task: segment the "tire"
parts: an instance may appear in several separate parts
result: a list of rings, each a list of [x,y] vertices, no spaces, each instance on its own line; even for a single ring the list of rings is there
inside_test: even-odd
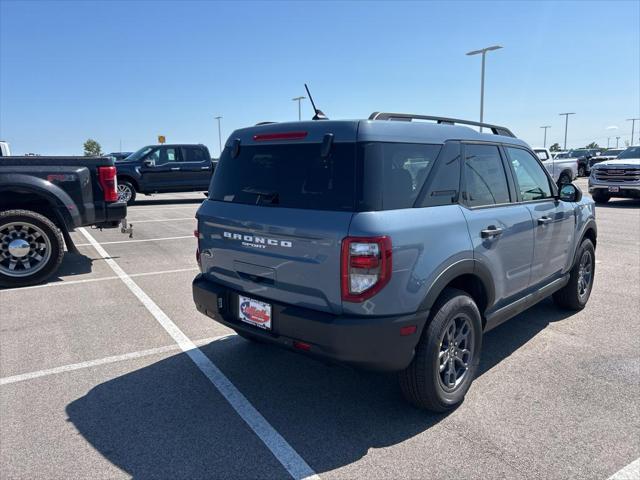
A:
[[[136,196],[136,192],[135,188],[132,183],[126,180],[118,181],[118,187],[117,185],[118,195],[118,200],[125,201],[127,205],[131,205],[135,202]]]
[[[557,184],[559,189],[562,188],[563,185],[572,183],[571,182],[571,177],[566,173],[562,173],[559,178]]]
[[[611,198],[609,195],[601,193],[597,191],[593,193],[592,197],[596,204],[603,204],[607,203],[610,199]]]
[[[556,304],[563,308],[576,311],[582,310],[586,305],[588,301],[592,290],[595,274],[595,249],[590,239],[584,239],[579,247],[575,262],[571,270],[569,281],[566,286],[553,294],[553,298]],[[588,264],[588,269],[585,263],[585,256]]]
[[[53,222],[41,214],[27,210],[9,210],[0,212],[0,287],[10,288],[31,285],[43,282],[56,271],[62,261],[64,254],[64,240],[61,232]]]
[[[482,325],[480,313],[473,299],[464,291],[448,288],[443,292],[434,306],[416,349],[414,358],[409,366],[399,374],[400,387],[406,400],[415,406],[437,412],[443,412],[451,410],[458,406],[463,400],[475,376],[478,367],[482,342]],[[447,349],[452,324],[454,337],[459,341]],[[461,370],[459,376],[450,377],[449,365]],[[468,336],[462,341],[455,334],[463,332],[466,324]],[[466,370],[462,367],[466,360],[467,365]],[[463,343],[465,348],[458,349]],[[440,373],[441,363],[444,367]],[[449,387],[444,383],[452,383]],[[463,354],[464,349],[469,353]]]
[[[583,165],[579,165],[578,168],[578,176],[580,177],[584,177],[586,174],[586,170],[584,166]]]

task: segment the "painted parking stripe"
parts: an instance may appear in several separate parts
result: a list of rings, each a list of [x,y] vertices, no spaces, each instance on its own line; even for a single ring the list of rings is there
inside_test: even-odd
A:
[[[19,287],[0,290],[0,294],[4,292],[15,291],[22,291],[41,288],[89,283],[111,280],[116,280],[121,277],[115,276],[108,276],[106,277],[95,278],[67,281],[62,281],[24,287]],[[196,267],[186,268],[169,270],[131,274],[128,276],[133,277],[141,277],[167,274],[185,272],[200,270]]]
[[[148,356],[179,350],[180,348],[177,344],[169,345],[125,354],[106,357],[98,359],[66,365],[7,377],[0,378],[0,386],[48,376],[114,363],[141,358]],[[234,334],[230,334],[222,336],[202,339],[194,342],[197,345],[202,345],[234,336]]]
[[[109,255],[105,249],[94,239],[86,229],[80,228],[79,230],[129,289],[141,302],[167,332],[227,401],[231,406],[253,431],[294,479],[320,479],[312,469],[284,438],[279,434],[247,399],[218,368],[179,328],[166,314]]]
[[[128,222],[133,225],[143,223],[164,222],[175,221],[196,220],[194,216],[189,216],[191,217],[170,218],[164,219],[153,219],[143,220],[127,219]]]
[[[190,238],[195,239],[194,235],[187,235],[183,236],[179,236],[167,237],[144,239],[132,239],[116,241],[101,242],[101,245],[117,244],[132,243],[136,243],[156,241],[163,241],[172,240],[185,239]],[[90,243],[76,243],[75,245],[78,247],[83,246],[90,246]]]
[[[609,480],[636,480],[640,479],[640,458],[639,458],[628,465],[607,479]]]

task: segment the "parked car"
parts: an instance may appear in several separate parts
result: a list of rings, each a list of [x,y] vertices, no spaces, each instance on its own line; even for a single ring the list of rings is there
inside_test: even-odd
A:
[[[611,148],[613,149],[608,149],[598,155],[591,158],[589,162],[590,169],[597,163],[599,163],[603,161],[615,159],[617,156],[625,150],[625,148]]]
[[[11,152],[9,143],[8,142],[0,141],[0,157],[2,157],[11,156]]]
[[[108,154],[107,155],[107,156],[112,157],[116,162],[119,161],[123,160],[133,153],[134,152],[113,152]]]
[[[564,158],[553,158],[549,150],[545,148],[534,148],[534,151],[554,180],[559,188],[563,185],[571,182],[576,179],[578,167],[577,163],[574,159]]]
[[[592,157],[600,155],[600,151],[593,149],[573,149],[568,152],[568,158],[574,158],[578,163],[578,176],[582,177],[588,175],[590,171],[590,161]]]
[[[101,228],[116,228],[126,216],[126,204],[118,201],[116,186],[116,170],[112,159],[105,157],[4,157],[0,158],[0,287],[19,287],[42,282],[55,273],[63,258],[65,248],[71,252],[78,252],[68,232],[82,226],[95,226]]]
[[[118,192],[120,200],[130,204],[135,201],[137,193],[149,194],[171,192],[206,191],[209,185],[214,166],[208,150],[206,146],[197,144],[182,144],[178,145],[154,145],[144,147],[117,163],[118,173]]]
[[[570,183],[560,190],[531,148],[504,127],[468,121],[418,115],[374,113],[368,120],[297,122],[256,126],[235,131],[227,142],[209,188],[209,196],[197,211],[198,260],[201,272],[193,281],[193,299],[198,310],[248,339],[279,345],[302,353],[372,369],[399,372],[401,390],[412,404],[437,411],[450,410],[462,401],[478,369],[483,333],[551,295],[560,307],[578,310],[586,306],[594,280],[596,229],[594,203]],[[492,134],[476,132],[465,124],[486,127]]]
[[[623,198],[640,198],[640,146],[636,146],[627,148],[614,159],[600,162],[594,165],[590,175],[588,184],[589,191],[597,204],[602,204],[608,202],[612,197]]]

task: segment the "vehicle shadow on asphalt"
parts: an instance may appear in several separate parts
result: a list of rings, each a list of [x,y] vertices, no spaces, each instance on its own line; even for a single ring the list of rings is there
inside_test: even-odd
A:
[[[67,406],[69,420],[92,446],[111,462],[135,478],[204,478],[266,478],[287,476],[263,446],[256,446],[257,439],[184,354],[178,354],[101,384]],[[372,373],[320,362],[295,353],[248,341],[236,336],[200,347],[203,351],[318,474],[359,461],[370,449],[393,446],[428,430],[446,417],[416,409],[404,402],[394,375]],[[550,323],[561,320],[570,314],[556,308],[551,301],[545,301],[486,335],[479,375],[488,371],[530,340]]]
[[[174,199],[137,199],[132,206],[128,207],[131,208],[138,206],[157,206],[179,204],[200,204],[206,199],[205,195],[200,198]]]
[[[607,208],[621,209],[630,208],[640,208],[640,199],[610,199],[609,202],[601,204],[597,204],[596,209]]]
[[[63,260],[59,267],[52,277],[47,280],[47,283],[53,283],[58,281],[62,281],[63,277],[92,273],[93,263],[95,259],[83,253],[74,253],[66,251],[64,255]]]

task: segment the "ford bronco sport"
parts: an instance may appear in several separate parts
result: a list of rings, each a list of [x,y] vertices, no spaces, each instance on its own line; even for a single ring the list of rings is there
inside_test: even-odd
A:
[[[227,141],[206,200],[197,211],[198,260],[201,272],[193,281],[193,297],[198,310],[249,339],[275,344],[307,354],[372,369],[399,372],[401,390],[413,405],[441,412],[461,403],[478,369],[483,333],[551,295],[562,308],[580,310],[587,304],[594,280],[596,233],[594,204],[572,184],[562,186],[561,192],[531,149],[504,127],[481,124],[492,133],[479,133],[463,124],[481,126],[475,122],[417,115],[375,113],[366,121],[312,121],[261,125],[235,131]]]

